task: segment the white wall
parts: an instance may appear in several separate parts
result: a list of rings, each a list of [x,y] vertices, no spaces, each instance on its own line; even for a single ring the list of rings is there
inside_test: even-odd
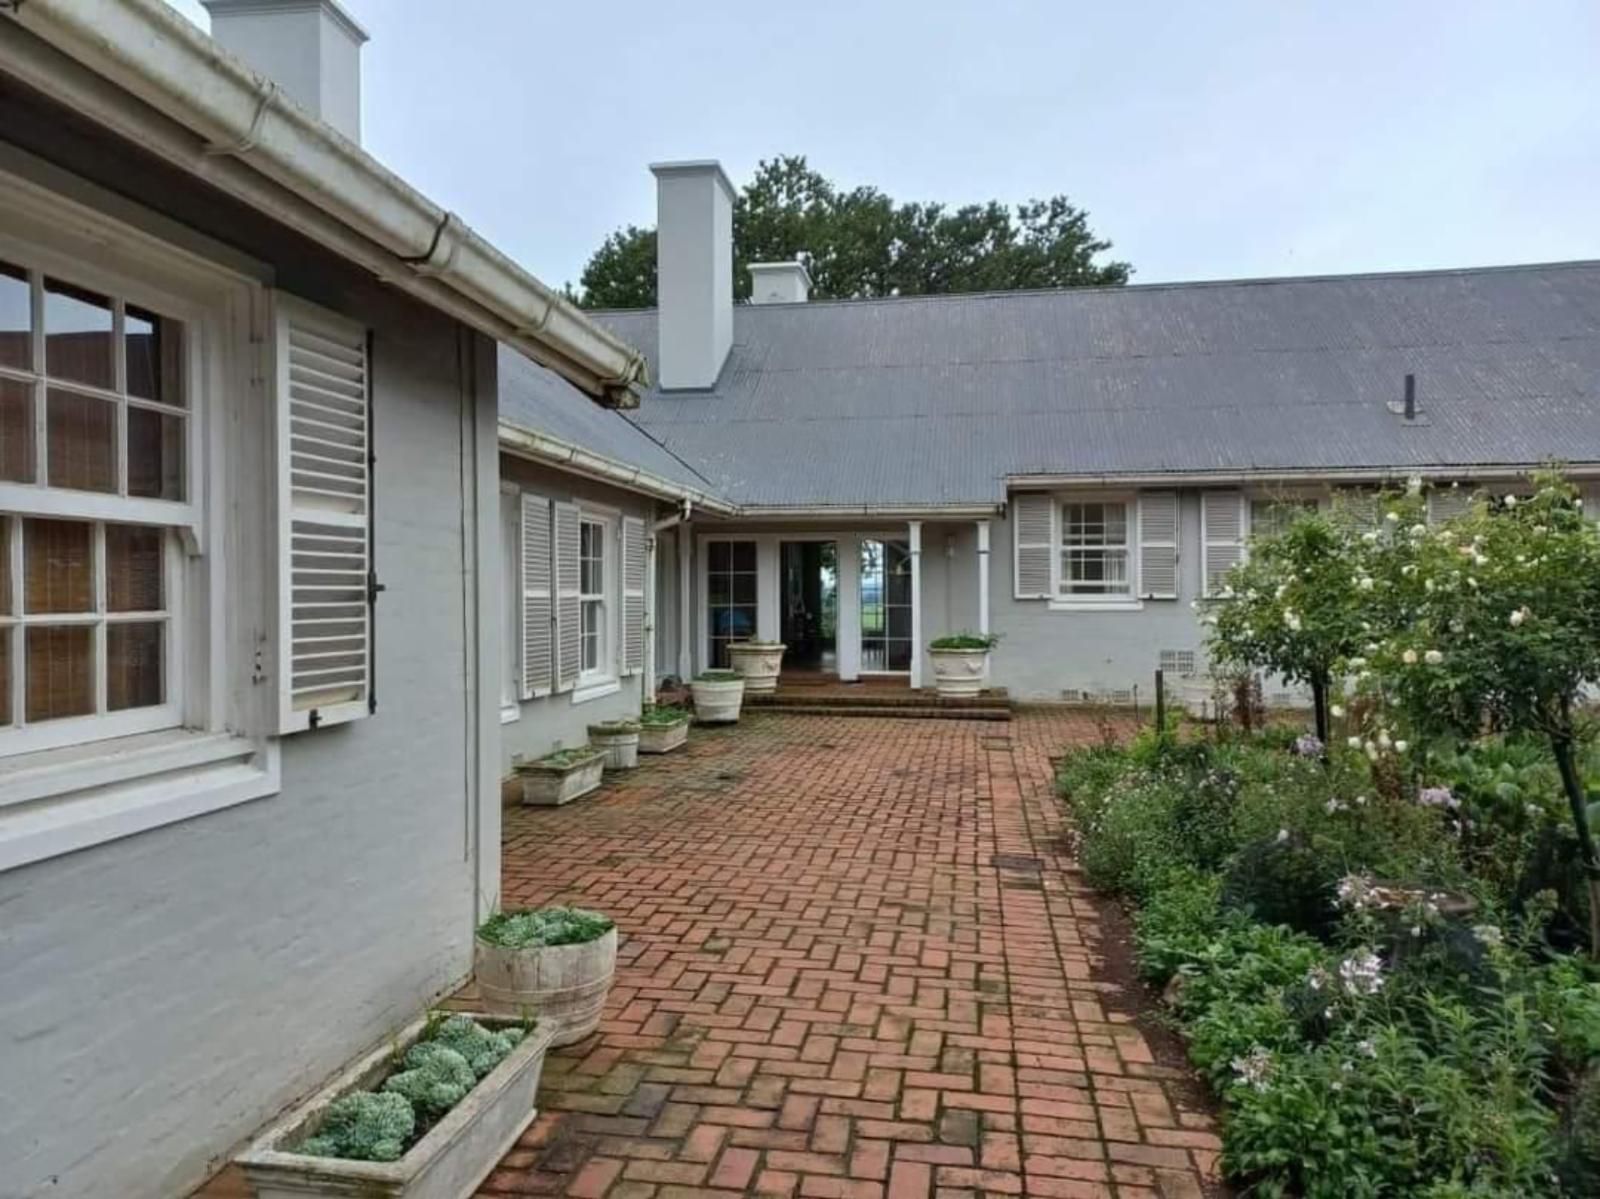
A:
[[[516,704],[517,718],[501,724],[499,763],[502,774],[510,773],[517,755],[533,759],[557,749],[586,743],[588,724],[637,716],[643,704],[643,675],[621,676],[618,692],[576,703],[573,693],[560,693]],[[657,518],[653,500],[504,454],[501,455],[501,479],[554,501],[590,502],[645,521],[647,525]],[[616,623],[611,641],[612,650],[618,649],[620,625]],[[616,591],[620,605],[620,574]],[[514,649],[504,651],[507,662]]]

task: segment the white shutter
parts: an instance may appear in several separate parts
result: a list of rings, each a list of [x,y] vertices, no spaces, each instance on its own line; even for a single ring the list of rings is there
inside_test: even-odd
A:
[[[1474,493],[1470,487],[1440,487],[1430,491],[1427,498],[1427,515],[1430,523],[1441,523],[1462,515],[1470,510]]]
[[[531,699],[549,694],[554,681],[554,602],[552,582],[551,502],[545,497],[524,492],[521,496],[521,609],[522,699]]]
[[[581,670],[581,613],[579,563],[580,551],[580,508],[572,503],[555,503],[554,508],[554,535],[555,633],[556,655],[555,691],[569,691],[575,685]]]
[[[1204,491],[1202,497],[1203,587],[1204,595],[1211,596],[1218,592],[1228,571],[1242,561],[1244,552],[1244,502],[1242,494],[1236,491]]]
[[[1046,493],[1019,493],[1013,497],[1011,514],[1014,546],[1014,594],[1017,599],[1051,598],[1054,559],[1057,551],[1054,534],[1054,497]]]
[[[1140,594],[1142,598],[1163,599],[1178,599],[1178,576],[1179,498],[1177,492],[1145,492],[1139,498],[1140,568]]]
[[[643,670],[644,650],[646,549],[646,530],[643,520],[625,516],[621,522],[621,540],[623,623],[623,652],[621,656],[621,674],[634,675]]]
[[[1366,488],[1342,488],[1335,491],[1335,505],[1358,529],[1369,530],[1376,529],[1380,523],[1377,492]]]
[[[277,683],[280,734],[358,719],[369,714],[371,694],[370,456],[368,443],[370,394],[366,331],[360,326],[290,297],[278,295],[275,310],[276,477],[278,554]]]

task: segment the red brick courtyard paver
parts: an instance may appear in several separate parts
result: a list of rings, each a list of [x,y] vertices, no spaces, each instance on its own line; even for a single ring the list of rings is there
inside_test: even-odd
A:
[[[696,730],[690,745],[567,809],[507,809],[505,837],[505,904],[579,903],[612,913],[624,933],[615,987],[599,1034],[548,1059],[539,1119],[483,1185],[482,1197],[560,1194],[599,1199],[756,1194],[844,1199],[988,1194],[1181,1199],[1215,1186],[1218,1140],[1183,1072],[1160,1065],[1132,1016],[1142,996],[1101,969],[1102,918],[1065,857],[1049,757],[1102,734],[1092,716],[1025,711],[1012,724],[755,715],[732,731]]]

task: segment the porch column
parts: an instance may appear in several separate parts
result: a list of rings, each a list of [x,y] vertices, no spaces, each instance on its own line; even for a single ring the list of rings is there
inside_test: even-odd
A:
[[[686,683],[694,676],[693,661],[694,612],[691,559],[692,539],[691,525],[686,522],[677,526],[679,604],[679,636],[677,673],[680,680]]]
[[[978,583],[978,632],[986,636],[990,631],[990,520],[984,519],[976,521],[978,565],[979,574]]]
[[[908,522],[911,589],[911,638],[910,685],[914,690],[922,686],[923,647],[922,643],[921,580],[921,543],[922,521],[912,519]]]

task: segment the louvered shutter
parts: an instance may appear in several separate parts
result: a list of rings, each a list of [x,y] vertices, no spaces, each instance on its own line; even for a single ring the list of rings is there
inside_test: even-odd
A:
[[[1014,591],[1016,599],[1042,599],[1051,597],[1053,572],[1052,565],[1057,552],[1054,534],[1054,498],[1046,493],[1019,493],[1012,500],[1012,524],[1014,547]]]
[[[568,691],[574,687],[581,670],[581,615],[579,561],[580,555],[580,511],[576,504],[557,503],[553,505],[555,610],[555,644],[556,652],[555,691]]]
[[[1430,491],[1427,500],[1427,513],[1430,523],[1441,523],[1465,514],[1471,508],[1473,493],[1471,489],[1458,487],[1454,488],[1445,487]]]
[[[1343,488],[1335,493],[1335,507],[1359,529],[1368,530],[1376,529],[1380,522],[1377,493],[1369,489],[1355,488]]]
[[[621,674],[634,675],[643,670],[644,648],[646,552],[646,532],[644,522],[638,518],[624,517],[621,523],[622,592],[623,612],[623,652],[621,658]]]
[[[1140,568],[1140,594],[1142,598],[1163,599],[1176,599],[1178,595],[1179,498],[1176,492],[1146,492],[1139,496]]]
[[[276,659],[277,731],[284,734],[368,716],[371,698],[371,599],[373,591],[370,556],[371,459],[369,449],[370,386],[366,331],[360,325],[282,294],[275,298],[274,361],[277,582]]]
[[[521,496],[520,520],[521,530],[521,613],[522,699],[531,699],[550,694],[554,680],[554,603],[552,577],[551,503],[547,498],[525,492]]]
[[[1244,506],[1242,494],[1236,491],[1204,491],[1202,495],[1203,580],[1204,593],[1208,596],[1215,595],[1221,588],[1227,572],[1243,560],[1244,548]]]

